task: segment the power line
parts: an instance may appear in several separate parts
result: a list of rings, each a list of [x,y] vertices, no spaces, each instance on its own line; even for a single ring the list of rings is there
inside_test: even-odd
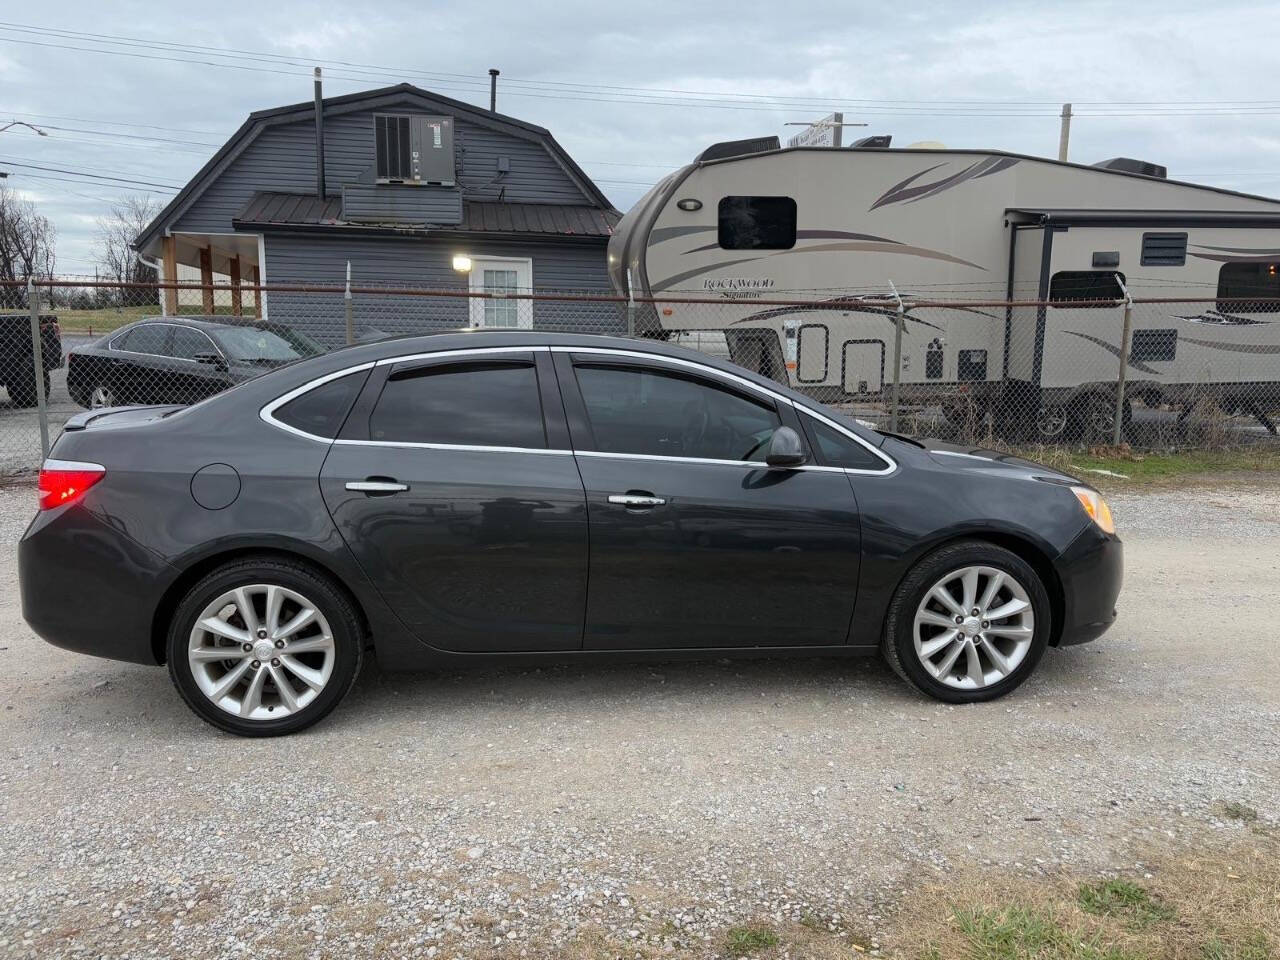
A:
[[[72,170],[17,162],[6,158],[0,158],[0,163],[5,163],[11,166],[71,175],[101,180],[114,181],[137,186],[156,187],[176,191],[182,189],[177,186],[160,183],[116,177],[84,171]]]

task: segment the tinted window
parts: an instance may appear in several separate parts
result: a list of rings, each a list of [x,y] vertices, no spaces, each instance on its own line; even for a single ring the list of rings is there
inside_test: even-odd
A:
[[[119,340],[113,341],[113,346],[117,349],[121,349],[133,352],[160,355],[166,355],[165,345],[170,326],[163,324],[144,324],[127,331]]]
[[[369,420],[370,439],[377,440],[510,447],[546,448],[546,442],[536,372],[532,365],[513,363],[480,363],[463,365],[433,366],[396,374],[387,382]]]
[[[241,362],[256,362],[281,363],[311,354],[299,350],[297,346],[272,330],[253,326],[238,327],[219,327],[213,333],[229,360]]]
[[[173,327],[171,350],[174,357],[191,360],[201,355],[217,354],[217,349],[209,338],[200,331],[184,327]]]
[[[1051,279],[1049,291],[1049,301],[1062,305],[1066,301],[1114,301],[1123,299],[1124,295],[1120,285],[1124,280],[1124,275],[1111,271],[1063,271],[1054,274]],[[1111,303],[1084,303],[1077,306],[1106,308],[1115,305]]]
[[[721,199],[718,208],[718,237],[720,248],[738,250],[761,249],[791,249],[796,241],[797,210],[796,203],[791,197],[771,196],[756,197],[746,196],[729,196]]]
[[[335,437],[369,372],[361,371],[335,379],[313,389],[277,409],[272,416],[282,422],[311,434],[329,438]]]
[[[810,416],[804,416],[805,428],[810,434],[825,464],[850,469],[883,470],[886,464],[863,446],[841,432]]]
[[[1254,262],[1224,263],[1220,269],[1218,283],[1217,298],[1280,299],[1280,262]],[[1239,311],[1249,309],[1247,304],[1222,305],[1221,309]],[[1263,309],[1274,309],[1274,305],[1268,305]]]
[[[1171,361],[1176,358],[1177,329],[1143,329],[1132,331],[1130,358],[1136,361],[1152,362]]]
[[[598,450],[609,452],[729,460],[764,460],[769,439],[781,422],[773,409],[739,394],[701,381],[649,369],[608,366],[577,366],[576,372]]]

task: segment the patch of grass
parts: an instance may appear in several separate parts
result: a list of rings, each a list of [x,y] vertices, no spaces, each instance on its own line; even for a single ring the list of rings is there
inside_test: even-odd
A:
[[[1265,933],[1259,931],[1242,942],[1230,943],[1221,940],[1216,936],[1212,937],[1203,946],[1200,954],[1201,960],[1272,960],[1275,956],[1271,949],[1270,943]]]
[[[1100,916],[1122,918],[1137,928],[1141,928],[1174,918],[1174,911],[1154,898],[1143,887],[1124,879],[1110,879],[1081,884],[1077,892],[1077,903],[1084,912]]]
[[[1270,475],[1280,474],[1280,447],[1260,444],[1255,446],[1228,450],[1190,450],[1165,453],[1135,453],[1123,448],[1097,448],[1087,451],[1076,451],[1045,447],[1029,447],[1016,451],[1019,455],[1071,474],[1101,489],[1110,489],[1143,486],[1169,485],[1189,479],[1208,478],[1224,473]]]
[[[1222,812],[1227,818],[1247,823],[1255,823],[1258,818],[1257,810],[1246,804],[1235,801],[1230,801],[1222,804]]]
[[[136,306],[110,307],[90,309],[55,309],[51,311],[58,317],[59,324],[64,333],[101,335],[142,318],[162,315],[162,307],[158,304]],[[178,315],[204,315],[203,307],[199,304],[179,303]],[[217,305],[212,313],[220,315],[231,315],[230,305]],[[244,310],[246,317],[253,314],[252,305],[247,303]]]
[[[761,924],[752,924],[729,928],[725,933],[724,946],[726,953],[732,957],[745,957],[779,945],[779,938],[771,928]]]
[[[1067,928],[1049,911],[1019,906],[1011,906],[1003,909],[976,908],[957,911],[954,916],[956,927],[967,942],[965,955],[980,960],[1135,960],[1139,956],[1121,947],[1103,944],[1097,934],[1089,935]]]

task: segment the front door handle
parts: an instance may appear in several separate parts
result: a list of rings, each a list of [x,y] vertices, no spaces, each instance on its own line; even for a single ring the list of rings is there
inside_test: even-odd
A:
[[[631,508],[646,508],[664,505],[667,501],[663,498],[649,495],[625,494],[608,495],[608,503],[622,505]]]
[[[369,495],[386,495],[409,490],[408,485],[394,480],[382,480],[368,479],[361,481],[350,481],[345,484],[345,490],[365,493]]]

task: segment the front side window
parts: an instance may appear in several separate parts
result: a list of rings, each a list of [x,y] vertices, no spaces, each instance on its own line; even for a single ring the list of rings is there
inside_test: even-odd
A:
[[[1111,303],[1088,303],[1074,304],[1070,301],[1115,301],[1123,299],[1124,295],[1120,284],[1124,282],[1124,275],[1111,271],[1061,271],[1052,276],[1049,288],[1049,301],[1059,306],[1093,307],[1104,308],[1115,305]]]
[[[172,354],[175,358],[194,360],[202,356],[218,355],[217,349],[207,335],[200,331],[185,327],[173,327]]]
[[[1280,262],[1265,262],[1252,261],[1224,263],[1220,269],[1216,296],[1221,299],[1237,298],[1274,300],[1280,298]],[[1246,304],[1222,304],[1220,309],[1229,313],[1232,309],[1238,312],[1250,307]],[[1274,304],[1267,309],[1276,309]]]
[[[533,364],[521,362],[487,362],[428,366],[391,374],[369,418],[369,438],[383,441],[545,449],[547,445],[536,372]]]
[[[720,248],[728,250],[773,250],[790,249],[795,246],[797,225],[797,208],[795,200],[784,196],[726,196],[720,200],[718,208],[718,237]]]
[[[575,370],[598,451],[614,453],[740,461],[764,461],[771,436],[782,423],[773,407],[699,379],[649,368],[636,367],[577,365]]]
[[[803,417],[806,430],[811,436],[820,453],[824,464],[849,469],[882,471],[887,464],[864,446],[848,436],[811,416]]]
[[[165,356],[169,328],[168,324],[148,323],[136,327],[126,332],[120,339],[113,341],[112,345],[115,349],[138,353]]]

